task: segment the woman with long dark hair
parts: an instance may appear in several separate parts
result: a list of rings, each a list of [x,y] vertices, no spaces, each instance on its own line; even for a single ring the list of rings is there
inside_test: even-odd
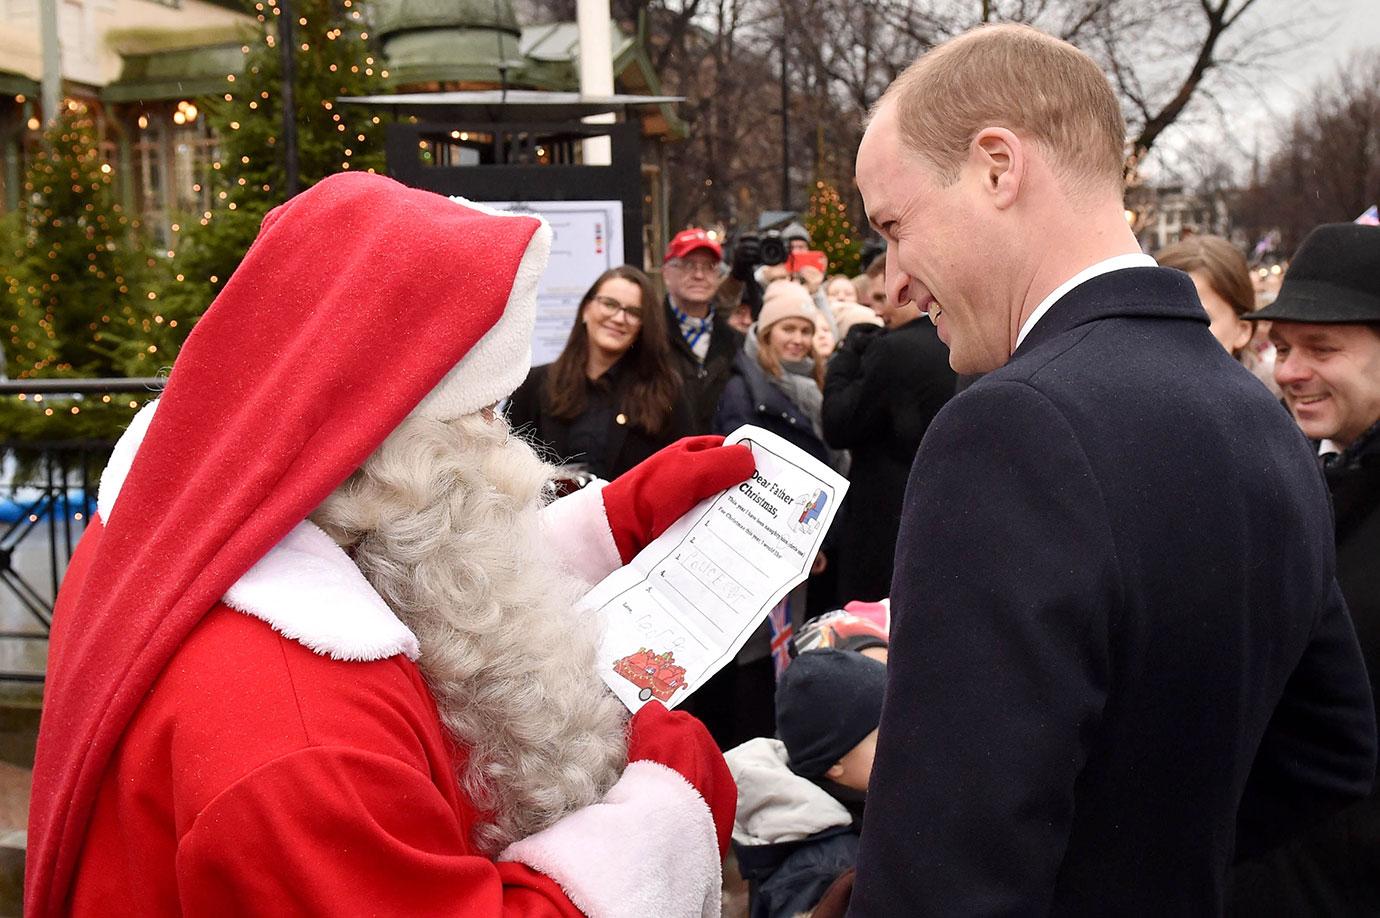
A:
[[[553,461],[610,480],[666,445],[690,433],[689,409],[682,403],[680,378],[671,362],[664,314],[646,275],[632,266],[618,266],[603,273],[583,296],[568,341],[555,362],[534,368],[512,398],[507,412],[512,428],[524,431],[550,451]]]

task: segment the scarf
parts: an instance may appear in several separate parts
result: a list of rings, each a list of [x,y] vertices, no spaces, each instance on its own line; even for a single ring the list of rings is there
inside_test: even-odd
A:
[[[677,321],[681,336],[702,365],[705,361],[710,343],[713,321],[712,306],[709,313],[703,318],[694,317],[683,311],[672,301],[667,298],[672,312]]]
[[[784,392],[802,411],[808,418],[817,436],[823,439],[822,428],[822,393],[814,377],[815,365],[811,358],[806,358],[796,361],[781,361],[782,373],[779,377],[769,377],[772,384]]]
[[[816,435],[822,440],[822,393],[814,377],[815,364],[812,358],[807,357],[797,361],[779,361],[783,372],[779,377],[764,373],[771,384],[783,392],[802,412],[809,420]],[[756,324],[745,335],[744,351],[753,362],[760,366],[758,359],[759,348]]]

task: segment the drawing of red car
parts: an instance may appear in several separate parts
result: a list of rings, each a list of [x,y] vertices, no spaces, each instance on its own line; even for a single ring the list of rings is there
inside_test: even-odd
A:
[[[654,697],[663,702],[667,701],[680,689],[685,687],[685,668],[676,664],[672,650],[659,654],[647,648],[640,648],[638,651],[614,662],[613,668],[616,673],[640,688],[637,698],[644,702]]]

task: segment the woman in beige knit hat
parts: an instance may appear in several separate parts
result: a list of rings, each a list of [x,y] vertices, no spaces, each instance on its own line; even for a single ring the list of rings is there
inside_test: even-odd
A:
[[[721,398],[714,422],[714,431],[727,433],[748,422],[772,431],[840,470],[845,467],[846,455],[829,449],[822,437],[821,414],[824,361],[815,351],[813,340],[817,326],[825,322],[807,289],[796,281],[778,280],[767,286],[758,319],[747,334],[744,348],[735,361],[732,376]]]

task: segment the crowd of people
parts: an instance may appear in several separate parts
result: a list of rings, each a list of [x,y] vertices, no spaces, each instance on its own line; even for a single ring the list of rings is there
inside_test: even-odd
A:
[[[1191,236],[1152,257],[1141,252],[1122,215],[1122,115],[1104,74],[1079,50],[1027,27],[997,26],[955,37],[907,68],[876,105],[857,157],[857,184],[886,249],[855,278],[778,265],[693,227],[670,240],[657,285],[636,266],[609,269],[583,295],[566,346],[551,365],[527,367],[536,285],[551,238],[542,220],[458,203],[368,174],[332,176],[277,210],[180,355],[163,396],[140,412],[102,477],[99,506],[59,594],[32,805],[27,890],[28,914],[719,915],[724,858],[749,882],[751,918],[804,915],[1136,914],[1369,915],[1380,913],[1380,797],[1373,796],[1380,615],[1380,226],[1323,225],[1301,245],[1273,302],[1258,303],[1245,257],[1226,239]],[[595,674],[598,623],[576,613],[577,598],[705,498],[750,476],[752,454],[720,437],[746,423],[769,429],[850,479],[850,492],[783,630],[769,622],[675,713],[651,701],[630,718]],[[315,257],[327,238],[351,271],[371,279],[369,310]],[[811,255],[809,235],[794,227],[785,241]]]
[[[748,423],[775,433],[850,479],[850,495],[812,568],[807,588],[790,609],[791,627],[852,601],[878,601],[888,596],[906,478],[926,427],[956,390],[956,378],[935,329],[912,303],[893,308],[884,297],[861,304],[858,289],[884,291],[884,256],[877,256],[860,277],[828,276],[812,266],[763,265],[751,245],[726,253],[716,237],[700,227],[677,232],[664,254],[662,274],[666,293],[658,298],[646,273],[629,265],[610,270],[595,280],[580,301],[567,343],[553,364],[534,367],[506,405],[507,421],[561,467],[561,480],[575,487],[592,476],[609,481],[684,435],[728,434]],[[733,661],[688,702],[724,750],[773,731],[777,663],[771,658],[769,625],[765,623]],[[795,223],[781,234],[793,252],[810,251],[806,229]]]

